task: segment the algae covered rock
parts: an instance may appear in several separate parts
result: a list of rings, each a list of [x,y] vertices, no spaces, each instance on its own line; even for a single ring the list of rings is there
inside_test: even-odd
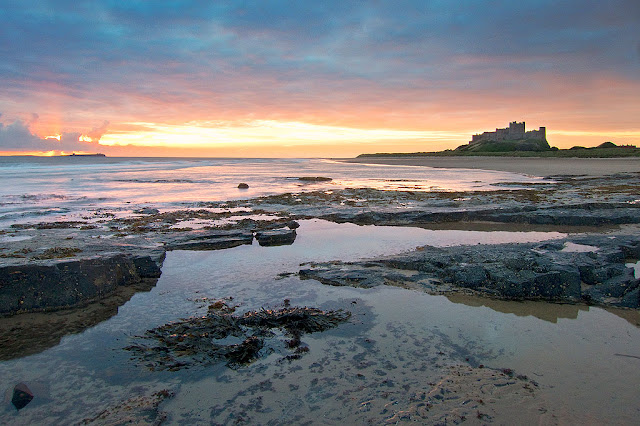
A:
[[[242,315],[234,315],[235,307],[229,306],[226,301],[220,300],[210,305],[206,315],[169,323],[147,331],[144,336],[138,336],[135,343],[125,348],[133,354],[133,358],[144,364],[151,370],[168,370],[173,371],[200,365],[209,365],[224,361],[229,368],[237,368],[251,363],[263,356],[267,355],[270,351],[263,351],[266,341],[276,339],[275,330],[280,330],[291,339],[284,346],[295,352],[285,358],[291,360],[308,351],[307,347],[302,348],[300,339],[304,334],[324,331],[334,327],[349,319],[350,313],[342,310],[326,311],[315,308],[286,306],[279,309],[265,309],[247,312]]]

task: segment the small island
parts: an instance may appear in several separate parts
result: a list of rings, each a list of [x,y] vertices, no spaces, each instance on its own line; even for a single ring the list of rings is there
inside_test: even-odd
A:
[[[467,144],[462,145],[453,150],[449,149],[435,152],[391,153],[360,154],[357,158],[378,157],[450,156],[498,156],[521,157],[563,157],[596,158],[631,157],[640,156],[640,149],[633,145],[617,145],[609,141],[603,143],[595,147],[588,148],[580,146],[575,146],[568,149],[561,149],[550,146],[546,138],[546,127],[541,127],[537,130],[526,131],[524,122],[513,121],[509,123],[509,127],[503,128],[497,128],[493,131],[473,135],[471,141]]]
[[[69,155],[66,156],[71,157],[106,157],[106,155],[102,153],[98,153],[82,154],[73,153]]]

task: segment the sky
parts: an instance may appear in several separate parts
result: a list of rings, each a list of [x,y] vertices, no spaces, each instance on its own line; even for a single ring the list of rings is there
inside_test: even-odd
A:
[[[640,145],[640,0],[593,1],[589,0],[491,1],[472,0],[316,1],[159,1],[1,0],[0,5],[0,154],[94,152],[123,156],[314,157],[348,157],[367,152],[413,152],[449,149],[468,142],[473,134],[508,126],[509,121],[525,121],[528,130],[546,126],[549,144],[562,148],[597,145],[603,142]]]

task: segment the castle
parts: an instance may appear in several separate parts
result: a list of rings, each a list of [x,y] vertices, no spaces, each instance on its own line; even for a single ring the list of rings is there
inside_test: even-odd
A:
[[[546,141],[546,127],[541,127],[537,130],[525,131],[525,122],[518,122],[514,121],[509,123],[509,128],[497,128],[495,132],[485,132],[481,134],[472,135],[472,139],[468,144],[472,144],[483,141],[510,141],[531,140]]]

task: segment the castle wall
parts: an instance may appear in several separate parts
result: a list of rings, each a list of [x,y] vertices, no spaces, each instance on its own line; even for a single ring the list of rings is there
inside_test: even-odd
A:
[[[515,121],[509,123],[509,128],[497,128],[495,132],[485,132],[481,134],[472,135],[472,139],[469,144],[475,143],[481,141],[492,141],[515,140],[529,139],[546,140],[546,127],[541,127],[537,130],[525,131],[525,122],[519,122]]]
[[[546,140],[546,128],[541,126],[539,130],[533,130],[525,133],[525,138],[529,139],[542,140]]]

